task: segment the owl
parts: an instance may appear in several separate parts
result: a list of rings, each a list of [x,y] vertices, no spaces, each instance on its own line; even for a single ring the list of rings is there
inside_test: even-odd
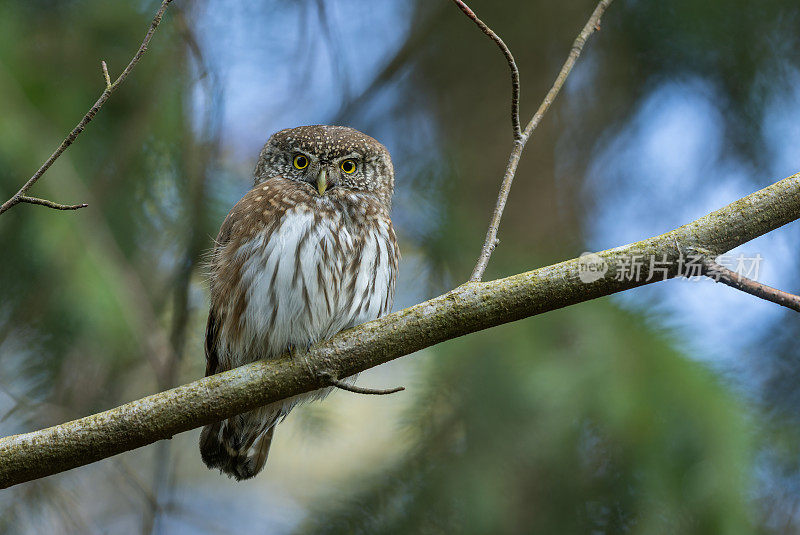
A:
[[[315,125],[283,130],[273,134],[261,151],[254,173],[254,187],[231,209],[221,227],[209,262],[211,302],[205,337],[206,376],[262,359],[272,359],[289,352],[297,359],[300,351],[345,329],[386,314],[392,307],[399,256],[399,251],[390,216],[395,177],[388,150],[376,140],[350,127]],[[276,426],[298,403],[324,397],[330,389],[322,389],[274,403],[202,428],[199,451],[205,464],[239,480],[253,477],[264,467]]]

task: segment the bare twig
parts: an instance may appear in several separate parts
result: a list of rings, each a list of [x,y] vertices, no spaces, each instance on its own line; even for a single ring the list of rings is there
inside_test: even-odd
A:
[[[74,205],[68,205],[60,204],[44,199],[26,196],[20,196],[18,202],[23,203],[35,204],[58,210],[75,210],[87,207],[89,205],[85,203]]]
[[[601,0],[585,25],[573,43],[570,52],[553,85],[520,136],[515,136],[514,145],[510,154],[496,204],[478,260],[469,281],[478,281],[482,279],[490,258],[498,242],[497,235],[500,223],[522,152],[527,142],[560,91],[582,51],[586,41],[599,27],[601,17],[613,0]],[[495,34],[465,6],[461,9],[488,35],[494,39]],[[513,74],[517,70],[513,59],[498,36],[495,40],[507,56]],[[518,80],[513,88],[513,94],[518,101],[519,85]],[[512,110],[518,110],[518,104],[512,97]],[[454,0],[460,6],[464,4],[459,0]]]
[[[512,88],[511,107],[511,114],[514,139],[518,140],[522,139],[523,133],[521,129],[519,115],[520,87],[520,81],[519,70],[510,50],[501,38],[487,25],[461,0],[453,0],[460,10],[478,26],[482,32],[492,39],[497,45],[507,60],[511,75]]]
[[[347,391],[360,394],[379,395],[386,395],[395,393],[406,390],[403,386],[387,389],[376,389],[361,387],[344,382],[331,376],[329,380],[332,386]]]
[[[112,85],[107,65],[105,61],[101,61],[101,66],[105,82],[106,82],[106,89],[110,89]]]
[[[704,274],[708,277],[714,280],[746,293],[791,309],[800,313],[800,296],[795,295],[763,284],[748,278],[727,268],[724,266],[715,262],[712,257],[704,256],[703,263],[705,270]]]
[[[113,93],[125,80],[146,51],[150,41],[161,21],[164,13],[172,0],[163,0],[159,9],[154,17],[146,34],[138,50],[129,63],[117,79],[111,84],[106,63],[102,62],[103,73],[106,80],[106,88],[97,100],[76,126],[62,142],[59,146],[26,183],[9,199],[0,206],[0,214],[19,204],[24,202],[41,205],[57,209],[78,209],[86,205],[75,205],[71,208],[63,208],[64,205],[36,199],[42,202],[31,202],[26,194],[32,187],[81,133]]]

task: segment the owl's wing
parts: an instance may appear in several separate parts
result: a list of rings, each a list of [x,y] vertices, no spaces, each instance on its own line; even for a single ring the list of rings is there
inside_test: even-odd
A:
[[[219,330],[218,320],[217,319],[213,309],[211,309],[207,321],[205,341],[206,371],[206,377],[215,374],[218,370],[219,360],[217,352],[217,342]]]
[[[265,232],[271,232],[287,208],[298,201],[298,196],[307,195],[297,188],[295,183],[276,176],[262,182],[248,192],[230,211],[222,224],[210,259],[212,304],[207,321],[205,343],[206,365],[206,376],[225,371],[230,368],[227,359],[220,359],[219,350],[223,324],[227,321],[236,321],[226,316],[226,307],[220,306],[232,300],[234,312],[245,302],[242,293],[230,289],[239,286],[242,258],[234,259],[234,252],[245,240],[250,238],[253,225]],[[213,298],[221,294],[227,297],[219,299]]]
[[[220,329],[220,321],[213,305],[209,312],[206,328],[205,337],[206,377],[225,370],[219,370],[219,364],[218,345]],[[215,262],[215,258],[221,249],[225,247],[230,240],[233,221],[236,217],[233,209],[225,219],[216,238],[214,250],[211,254],[211,264]]]

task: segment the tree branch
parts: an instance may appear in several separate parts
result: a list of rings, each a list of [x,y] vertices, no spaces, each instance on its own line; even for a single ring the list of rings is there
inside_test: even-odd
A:
[[[511,76],[512,91],[511,102],[511,114],[513,134],[515,140],[519,140],[523,138],[523,133],[521,129],[519,115],[520,91],[520,79],[519,70],[517,65],[510,50],[501,38],[487,25],[461,0],[453,0],[460,10],[478,26],[482,32],[495,42],[507,60]]]
[[[760,298],[780,305],[786,307],[795,311],[800,312],[800,296],[795,295],[763,284],[748,278],[727,268],[724,266],[715,262],[711,257],[706,256],[703,258],[704,274],[715,281]]]
[[[634,278],[622,268],[632,257],[657,258],[665,267],[662,279],[679,276],[678,262],[682,255],[675,242],[717,255],[800,218],[800,172],[741,199],[698,220],[662,235],[590,255],[593,269],[587,272],[587,257],[577,258],[502,279],[486,282],[469,282],[443,295],[344,332],[311,348],[303,360],[286,357],[268,361],[259,361],[132,402],[110,410],[39,431],[0,439],[0,489],[94,462],[257,407],[330,385],[329,377],[347,377],[399,357],[466,334],[655,282],[654,269],[645,264]]]
[[[470,11],[462,10],[480,26],[483,32],[492,37],[507,57],[512,73],[512,85],[513,89],[512,110],[516,117],[514,121],[515,135],[514,145],[510,154],[496,203],[479,257],[469,280],[474,282],[482,279],[490,258],[498,242],[497,235],[502,217],[523,149],[561,89],[581,53],[588,38],[599,28],[602,16],[613,0],[601,0],[585,25],[573,43],[570,52],[555,81],[534,115],[520,136],[516,135],[519,127],[518,111],[519,83],[513,58],[503,42]],[[453,0],[460,6],[464,4],[459,0]]]
[[[34,197],[24,196],[20,196],[18,202],[23,203],[35,204],[58,210],[75,210],[87,207],[89,205],[85,203],[74,205],[69,205],[59,204],[49,200]]]
[[[401,386],[388,389],[376,389],[361,387],[345,382],[334,377],[329,374],[323,373],[323,376],[329,381],[331,385],[342,390],[348,391],[353,393],[373,395],[386,395],[400,392],[405,390],[405,387]]]
[[[159,9],[154,17],[146,34],[137,52],[117,79],[111,84],[106,63],[102,60],[101,67],[105,82],[105,88],[99,98],[52,154],[42,165],[14,195],[0,206],[0,215],[19,203],[37,204],[51,208],[62,210],[72,210],[82,208],[87,204],[63,205],[50,201],[25,196],[31,188],[83,131],[88,124],[95,116],[112,94],[125,80],[146,51],[150,41],[160,23],[168,5],[173,0],[163,0]]]

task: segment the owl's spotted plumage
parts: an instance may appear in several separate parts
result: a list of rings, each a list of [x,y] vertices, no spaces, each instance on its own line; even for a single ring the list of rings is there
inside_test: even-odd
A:
[[[278,357],[292,347],[304,349],[345,329],[386,314],[392,306],[399,253],[390,217],[394,177],[389,152],[374,139],[351,128],[331,126],[309,126],[279,131],[268,140],[255,167],[255,185],[231,210],[220,229],[210,266],[211,307],[206,332],[207,376],[260,359]],[[322,397],[328,392],[324,389],[266,406],[203,428],[200,441],[201,455],[206,464],[239,479],[251,478],[263,468],[276,423],[299,402]]]

